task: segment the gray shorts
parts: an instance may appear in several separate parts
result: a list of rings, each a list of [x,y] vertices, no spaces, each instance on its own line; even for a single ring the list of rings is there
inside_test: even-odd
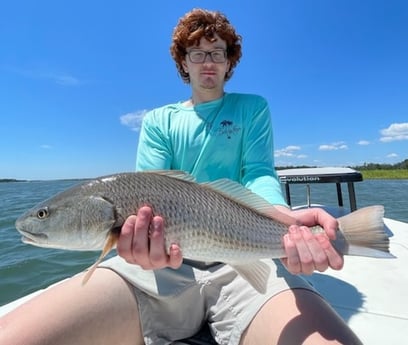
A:
[[[271,266],[271,271],[266,294],[260,294],[228,265],[216,264],[205,266],[197,262],[185,261],[179,269],[145,270],[136,265],[127,264],[123,259],[117,256],[102,263],[100,267],[110,268],[122,276],[133,285],[139,308],[142,329],[146,345],[185,344],[230,344],[239,344],[241,336],[259,310],[272,296],[290,288],[300,288],[314,290],[302,277],[289,274],[278,260],[261,260]]]

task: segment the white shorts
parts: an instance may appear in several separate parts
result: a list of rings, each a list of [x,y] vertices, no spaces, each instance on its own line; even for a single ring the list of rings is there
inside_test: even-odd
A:
[[[268,281],[266,294],[260,294],[229,265],[217,264],[206,266],[201,263],[184,260],[183,264],[179,269],[145,270],[136,265],[127,264],[121,257],[117,256],[102,263],[100,267],[110,268],[119,274],[134,286],[135,295],[137,299],[145,345],[186,344],[211,344],[208,329],[217,344],[238,345],[242,334],[260,309],[271,297],[285,290],[292,288],[302,288],[314,291],[312,287],[301,277],[290,274],[284,267],[279,260],[262,260],[271,267],[271,274]]]

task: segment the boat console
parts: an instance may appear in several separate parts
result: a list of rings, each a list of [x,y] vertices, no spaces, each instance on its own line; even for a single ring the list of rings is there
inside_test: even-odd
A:
[[[310,195],[310,184],[321,183],[335,183],[337,191],[338,205],[339,207],[343,207],[342,187],[342,183],[347,183],[350,206],[350,211],[353,211],[357,209],[356,199],[354,186],[354,182],[358,182],[363,180],[362,173],[350,168],[325,167],[323,168],[298,168],[279,170],[277,172],[281,182],[285,186],[286,201],[289,206],[292,206],[291,203],[290,184],[306,184],[307,190],[307,202],[309,207],[311,206]]]

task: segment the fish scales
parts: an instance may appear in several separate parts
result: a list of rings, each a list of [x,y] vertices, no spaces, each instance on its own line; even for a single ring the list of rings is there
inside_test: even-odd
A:
[[[165,235],[167,248],[173,243],[178,243],[182,247],[183,255],[189,259],[208,261],[216,258],[222,261],[231,261],[242,260],[242,255],[254,259],[262,258],[272,255],[279,258],[282,254],[281,236],[287,231],[287,226],[274,221],[259,213],[206,186],[160,174],[148,173],[117,174],[117,177],[101,179],[99,183],[91,182],[83,187],[89,195],[100,195],[109,200],[114,204],[122,219],[126,218],[143,205],[152,206],[154,214],[162,216],[165,222]]]

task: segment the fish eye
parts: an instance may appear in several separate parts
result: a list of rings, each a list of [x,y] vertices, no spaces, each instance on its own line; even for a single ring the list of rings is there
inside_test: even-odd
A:
[[[43,208],[37,211],[37,218],[40,219],[44,219],[48,217],[49,211],[48,213],[48,208]]]

